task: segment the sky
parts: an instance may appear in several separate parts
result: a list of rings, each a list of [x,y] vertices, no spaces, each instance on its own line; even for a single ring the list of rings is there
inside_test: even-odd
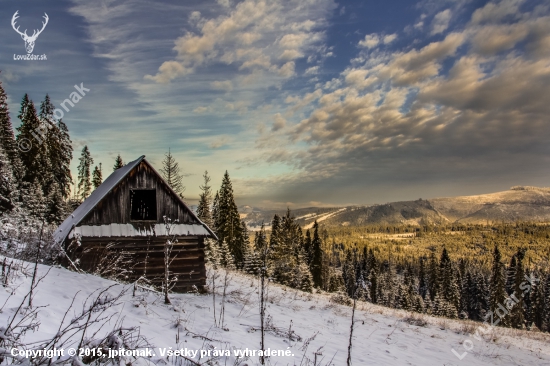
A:
[[[111,173],[117,153],[127,162],[144,155],[157,169],[169,148],[184,173],[185,195],[191,203],[198,198],[203,172],[208,169],[216,190],[226,169],[232,180],[238,204],[267,208],[369,204],[401,200],[475,194],[505,190],[514,185],[550,186],[550,5],[549,1],[514,0],[492,1],[455,0],[389,1],[280,0],[100,1],[75,0],[19,1],[0,0],[0,79],[7,93],[13,126],[18,126],[19,103],[26,92],[37,106],[48,92],[56,108],[81,85],[90,90],[73,106],[65,105],[63,120],[69,128],[74,147],[73,176],[84,144],[88,146],[96,164],[102,163],[104,177]],[[23,39],[11,26],[12,18],[17,10],[16,28],[32,36],[32,29],[40,29],[46,13],[49,21],[36,39],[33,54],[47,56],[47,60],[17,60],[27,53]]]

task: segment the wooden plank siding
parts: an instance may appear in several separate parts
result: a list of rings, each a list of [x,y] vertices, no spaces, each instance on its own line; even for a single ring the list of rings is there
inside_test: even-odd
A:
[[[105,248],[110,243],[117,244],[108,251],[113,255],[118,251],[126,251],[131,257],[132,263],[127,281],[132,282],[144,276],[155,286],[160,288],[164,274],[164,250],[165,238],[159,237],[146,238],[142,237],[113,238],[109,237],[83,237],[77,250],[71,251],[70,256],[74,259],[78,258],[80,267],[85,271],[93,273],[105,254]],[[178,280],[172,291],[179,292],[185,292],[194,291],[194,286],[202,292],[206,283],[206,273],[204,257],[204,239],[200,237],[178,237],[171,254],[175,258],[170,267],[173,276],[177,276]],[[85,249],[86,253],[82,254]]]
[[[180,223],[187,224],[200,224],[179,201],[169,189],[164,181],[158,177],[146,162],[142,161],[139,165],[128,174],[128,176],[109,192],[94,208],[91,212],[86,215],[79,225],[104,225],[114,223],[131,223],[137,226],[144,224],[143,222],[130,220],[130,189],[156,189],[157,217],[156,223],[163,223],[163,215],[173,220],[178,219]]]

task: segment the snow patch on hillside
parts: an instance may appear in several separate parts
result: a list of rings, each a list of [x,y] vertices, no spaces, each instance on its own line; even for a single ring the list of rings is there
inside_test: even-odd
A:
[[[112,286],[109,292],[113,297],[124,289],[128,290],[119,303],[106,311],[106,316],[114,316],[98,333],[106,332],[117,323],[127,327],[139,327],[141,333],[155,350],[155,357],[140,360],[133,364],[174,364],[175,358],[160,357],[158,348],[186,348],[192,350],[239,350],[260,348],[258,280],[252,277],[235,272],[229,272],[229,285],[226,289],[223,327],[214,325],[214,306],[219,317],[224,289],[221,284],[225,271],[219,270],[220,277],[216,281],[216,300],[214,305],[212,294],[171,294],[172,305],[164,305],[162,295],[141,290],[132,297],[132,285],[124,285],[90,275],[72,272],[62,268],[39,265],[38,270],[40,276],[51,270],[35,291],[34,307],[44,306],[38,310],[40,325],[38,329],[25,335],[24,343],[36,342],[55,335],[62,319],[74,298],[74,303],[68,317],[82,309],[83,302],[96,291]],[[420,322],[409,313],[360,302],[356,316],[352,353],[353,365],[546,365],[550,364],[550,348],[547,337],[541,334],[539,338],[527,336],[527,332],[505,330],[491,336],[491,341],[472,340],[474,347],[461,361],[451,351],[452,347],[460,354],[464,353],[463,341],[470,338],[458,330],[465,328],[472,330],[481,323],[454,321],[424,316]],[[290,350],[293,356],[270,357],[270,365],[312,365],[316,356],[318,365],[345,365],[349,338],[351,307],[331,302],[331,294],[310,294],[273,284],[269,286],[268,317],[268,331],[266,335],[266,346],[273,350]],[[19,276],[9,287],[0,289],[0,305],[6,303],[0,313],[0,326],[5,326],[16,310],[30,287],[31,276]],[[212,364],[227,365],[258,365],[258,357],[239,360],[234,355],[211,358]],[[74,348],[79,342],[82,334],[74,334]],[[204,364],[208,358],[196,359],[197,364]],[[86,337],[91,336],[96,329],[87,329]],[[209,269],[209,282],[214,271]]]

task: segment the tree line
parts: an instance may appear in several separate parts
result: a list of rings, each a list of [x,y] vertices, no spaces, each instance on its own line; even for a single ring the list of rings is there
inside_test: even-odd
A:
[[[38,110],[27,93],[23,96],[17,118],[21,121],[20,126],[14,130],[10,116],[6,93],[0,81],[0,216],[8,212],[20,222],[29,222],[33,220],[54,225],[58,225],[103,182],[103,173],[102,162],[94,166],[94,160],[87,144],[82,148],[77,169],[77,178],[73,179],[70,168],[73,157],[73,147],[67,126],[62,120],[55,117],[54,112],[55,108],[47,93]],[[174,191],[182,198],[185,187],[182,182],[183,175],[176,160],[169,149],[162,162],[160,173]],[[113,172],[125,165],[119,153],[113,165]]]
[[[519,248],[506,262],[498,245],[493,245],[491,269],[473,259],[462,257],[452,260],[445,246],[439,253],[434,247],[429,256],[414,258],[402,258],[397,262],[387,258],[380,258],[374,248],[345,247],[342,243],[328,242],[329,234],[315,222],[311,230],[302,230],[289,210],[284,216],[274,215],[269,232],[263,225],[251,242],[244,221],[240,220],[228,172],[224,175],[222,186],[213,199],[209,176],[205,171],[201,197],[197,211],[198,217],[216,231],[219,240],[206,240],[205,258],[215,266],[237,269],[258,276],[262,274],[278,283],[312,293],[314,288],[327,292],[338,293],[351,300],[361,300],[388,307],[449,318],[471,319],[477,321],[484,321],[490,318],[494,325],[550,332],[550,271],[525,263],[527,248]],[[517,229],[532,230],[533,226],[517,224]],[[502,233],[513,234],[507,228]]]

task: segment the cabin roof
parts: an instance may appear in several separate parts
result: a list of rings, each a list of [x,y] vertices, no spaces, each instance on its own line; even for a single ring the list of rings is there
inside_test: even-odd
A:
[[[111,174],[101,185],[94,190],[90,196],[86,198],[82,204],[70,215],[63,222],[56,230],[53,235],[55,243],[62,243],[66,238],[74,227],[80,223],[108,193],[112,190],[134,169],[143,161],[152,168],[153,171],[164,181],[156,171],[145,159],[145,155],[142,156],[118,169]],[[177,199],[181,205],[187,208],[189,212],[206,230],[209,234],[216,238],[216,236],[208,226],[202,222],[171,188],[166,184],[167,187]]]

